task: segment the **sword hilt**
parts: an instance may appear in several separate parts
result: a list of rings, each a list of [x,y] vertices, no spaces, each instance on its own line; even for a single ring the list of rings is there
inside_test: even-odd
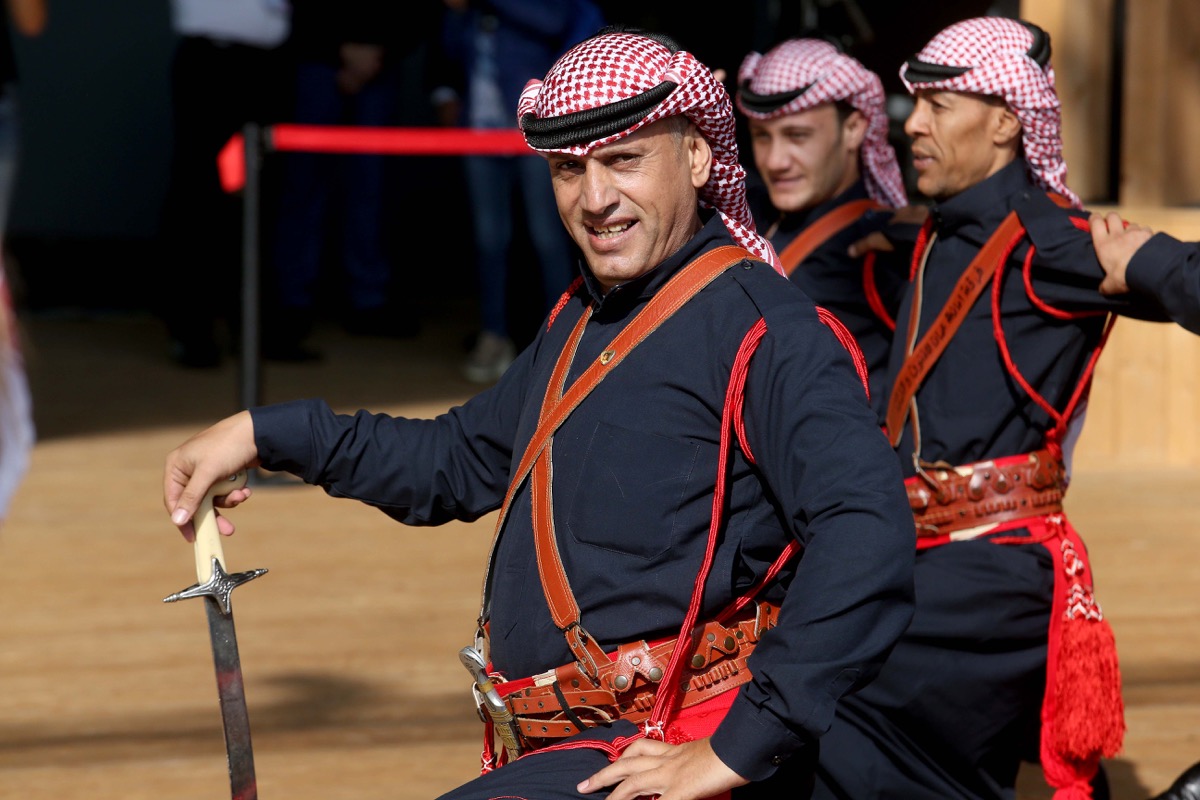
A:
[[[210,580],[213,573],[213,558],[224,568],[226,568],[214,504],[215,498],[244,487],[247,481],[246,471],[241,471],[214,485],[203,498],[194,516],[194,526],[195,530],[194,549],[197,581],[202,584]]]
[[[165,603],[207,595],[212,598],[225,616],[232,615],[230,594],[234,588],[267,572],[265,568],[230,574],[225,571],[220,531],[217,525],[214,499],[245,486],[247,477],[245,472],[240,472],[211,488],[202,500],[193,518],[195,530],[194,549],[196,571],[198,582],[192,586],[164,598]]]

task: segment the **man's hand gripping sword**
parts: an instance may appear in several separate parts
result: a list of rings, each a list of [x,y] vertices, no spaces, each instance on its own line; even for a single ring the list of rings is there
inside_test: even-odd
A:
[[[246,474],[242,472],[213,487],[202,501],[194,519],[195,527],[194,553],[198,584],[164,598],[165,603],[196,597],[207,597],[206,607],[225,738],[232,800],[256,800],[257,793],[247,709],[231,605],[231,593],[234,588],[267,572],[265,568],[231,574],[225,571],[221,538],[217,525],[213,499],[245,486]]]

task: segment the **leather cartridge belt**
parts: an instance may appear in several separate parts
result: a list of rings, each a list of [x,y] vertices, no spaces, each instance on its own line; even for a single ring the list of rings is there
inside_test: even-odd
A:
[[[1066,469],[1060,458],[1046,449],[1025,454],[954,467],[942,464],[924,464],[921,472],[905,481],[918,537],[946,536],[956,532],[1023,518],[1061,512],[1067,481]]]
[[[676,644],[675,639],[652,646],[643,641],[620,645],[607,663],[600,665],[598,681],[594,684],[574,662],[533,677],[533,684],[508,693],[505,699],[527,750],[534,750],[593,726],[624,719],[638,724],[649,717]],[[745,663],[763,632],[777,625],[779,606],[763,602],[753,605],[725,624],[714,621],[705,624],[683,665],[678,689],[683,694],[679,708],[691,707],[748,682],[752,676]],[[496,689],[506,696],[504,683]]]

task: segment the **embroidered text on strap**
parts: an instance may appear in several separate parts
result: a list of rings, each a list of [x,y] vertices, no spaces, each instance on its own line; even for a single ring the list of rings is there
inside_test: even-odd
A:
[[[917,389],[942,354],[969,311],[986,286],[1026,232],[1015,211],[1009,213],[963,272],[947,302],[919,342],[914,343],[920,316],[915,303],[909,320],[908,353],[895,380],[888,404],[886,422],[888,436],[894,448],[899,444],[904,423],[910,412]],[[1050,198],[1061,207],[1068,203],[1067,199],[1051,193]],[[918,296],[923,290],[923,276],[917,276],[915,290]]]

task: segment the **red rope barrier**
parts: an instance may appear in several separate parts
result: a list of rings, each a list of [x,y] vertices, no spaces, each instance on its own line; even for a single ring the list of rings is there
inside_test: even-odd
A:
[[[529,155],[535,153],[525,143],[523,135],[516,129],[424,128],[420,127],[396,128],[279,124],[264,129],[266,148],[277,151],[350,154],[409,155]],[[228,192],[240,191],[245,181],[244,141],[241,134],[235,134],[223,148],[217,159],[223,188]]]

